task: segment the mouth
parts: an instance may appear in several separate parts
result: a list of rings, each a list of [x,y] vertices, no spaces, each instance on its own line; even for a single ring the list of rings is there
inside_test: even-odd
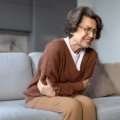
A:
[[[92,40],[90,39],[85,39],[85,42],[90,43],[91,43]]]
[[[84,39],[85,44],[88,46],[90,46],[92,41],[91,39]]]

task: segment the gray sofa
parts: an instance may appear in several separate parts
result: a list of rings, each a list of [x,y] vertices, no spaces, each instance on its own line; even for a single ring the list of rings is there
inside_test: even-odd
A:
[[[24,99],[24,95],[23,93],[26,87],[32,78],[33,75],[37,67],[38,61],[42,53],[38,52],[34,52],[29,54],[23,53],[0,53],[0,120],[61,120],[61,117],[59,113],[57,113],[41,110],[30,109],[26,108]],[[119,62],[116,66],[116,64],[105,64],[103,65],[108,74],[111,78],[111,80],[117,92],[112,96],[107,97],[93,98],[94,102],[95,102],[96,108],[97,120],[120,120],[120,87],[119,89],[120,81],[120,65]],[[109,71],[113,68],[113,72]],[[115,75],[115,79],[113,78]]]

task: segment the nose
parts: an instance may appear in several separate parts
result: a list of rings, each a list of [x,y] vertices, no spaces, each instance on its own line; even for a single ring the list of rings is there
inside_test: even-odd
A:
[[[94,34],[92,30],[89,32],[89,37],[93,38],[94,36]]]

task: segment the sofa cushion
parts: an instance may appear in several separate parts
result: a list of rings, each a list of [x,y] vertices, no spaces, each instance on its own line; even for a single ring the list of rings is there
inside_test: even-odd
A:
[[[34,75],[37,69],[39,60],[42,54],[41,52],[33,52],[29,54],[29,55],[31,59],[32,66],[33,70],[33,73]]]
[[[32,71],[31,66],[30,59],[27,54],[23,53],[0,53],[0,100],[7,100],[20,99],[24,98],[24,94],[23,93],[26,87],[30,81],[32,77]]]
[[[107,64],[103,64],[103,66],[107,74],[110,78],[112,82],[115,87],[116,91],[116,95],[120,95],[120,63],[105,63]]]
[[[33,109],[26,108],[25,103],[25,101],[23,100],[13,100],[11,101],[0,101],[0,120],[61,120],[61,115],[58,113],[41,110]]]
[[[91,83],[89,87],[88,87],[84,93],[84,95],[86,95],[90,97],[99,97],[112,95],[116,93],[116,91],[110,79],[107,75],[100,62],[98,61],[97,61],[93,74],[91,78],[91,82],[90,80]]]
[[[115,97],[107,97],[97,98],[93,99],[94,103],[95,103],[97,116],[97,120],[120,120],[120,96],[115,96],[117,97],[113,96]]]

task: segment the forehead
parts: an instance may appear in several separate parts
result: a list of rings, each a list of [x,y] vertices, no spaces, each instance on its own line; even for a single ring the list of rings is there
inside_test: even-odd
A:
[[[80,23],[79,24],[84,26],[88,26],[91,27],[96,28],[97,23],[96,23],[95,19],[93,19],[87,16],[83,16]]]

